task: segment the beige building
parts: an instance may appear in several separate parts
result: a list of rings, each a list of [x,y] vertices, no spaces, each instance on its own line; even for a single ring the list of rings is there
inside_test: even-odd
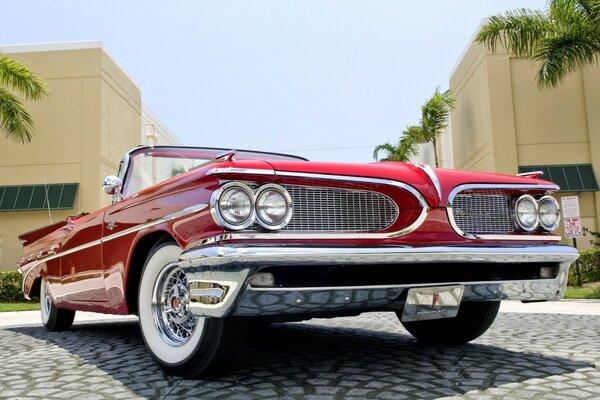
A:
[[[0,52],[22,62],[47,82],[51,96],[42,101],[25,103],[36,124],[36,132],[31,143],[25,145],[17,144],[0,135],[0,269],[13,269],[21,255],[17,235],[85,211],[90,212],[109,204],[109,198],[101,191],[101,182],[106,175],[116,173],[120,159],[127,150],[139,144],[178,144],[179,140],[142,106],[140,88],[102,47],[100,42],[73,42],[50,44],[0,47]]]
[[[543,177],[560,185],[562,190],[556,196],[578,195],[583,226],[596,231],[600,229],[600,197],[596,175],[600,169],[600,84],[600,68],[596,67],[574,73],[555,89],[539,90],[536,85],[536,69],[531,61],[513,57],[503,50],[493,54],[480,45],[471,43],[459,60],[450,78],[450,87],[457,98],[456,107],[451,116],[452,151],[450,159],[454,168],[489,171],[511,174],[540,170],[544,171]],[[589,248],[589,236],[578,240],[578,248]]]

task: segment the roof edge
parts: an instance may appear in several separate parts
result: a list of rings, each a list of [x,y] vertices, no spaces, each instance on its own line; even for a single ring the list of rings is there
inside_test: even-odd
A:
[[[89,49],[102,48],[102,44],[100,40],[90,40],[88,41],[79,41],[57,42],[25,44],[9,45],[0,45],[0,53],[5,53],[12,54],[16,53],[37,52],[55,51],[68,50]]]

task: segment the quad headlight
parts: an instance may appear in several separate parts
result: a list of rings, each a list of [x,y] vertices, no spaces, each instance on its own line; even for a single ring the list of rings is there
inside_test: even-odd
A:
[[[284,188],[275,184],[268,184],[260,187],[256,194],[256,201],[255,201],[257,217],[257,222],[266,229],[271,230],[275,230],[280,229],[286,225],[290,220],[292,216],[292,201],[290,196]]]
[[[217,224],[232,230],[240,230],[245,229],[256,223],[268,230],[277,230],[285,227],[292,217],[292,201],[290,196],[283,186],[272,184],[267,184],[260,187],[255,193],[248,185],[238,182],[228,182],[211,195],[211,215]]]
[[[251,188],[242,183],[235,182],[231,182],[224,185],[212,194],[211,199],[211,213],[214,219],[218,224],[233,230],[239,230],[247,228],[254,223],[255,219],[254,199],[254,194]]]
[[[531,195],[521,195],[514,204],[515,225],[521,230],[527,232],[531,232],[539,228],[549,232],[554,230],[558,227],[560,220],[560,210],[557,201],[551,196],[547,195],[542,197],[536,201]]]
[[[538,205],[536,200],[532,196],[528,195],[521,195],[517,200],[515,204],[515,220],[517,225],[521,230],[529,232],[534,231],[538,226]]]
[[[540,225],[543,229],[547,231],[551,231],[555,230],[558,226],[560,221],[560,209],[557,201],[551,196],[544,196],[539,200],[538,204],[538,209],[539,221]]]

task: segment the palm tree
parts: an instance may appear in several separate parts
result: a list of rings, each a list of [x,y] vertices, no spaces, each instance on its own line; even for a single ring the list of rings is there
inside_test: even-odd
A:
[[[373,152],[373,159],[381,161],[394,161],[405,162],[409,161],[412,156],[416,155],[418,151],[417,146],[418,142],[414,140],[420,130],[420,126],[409,126],[401,133],[401,138],[396,146],[388,142],[380,145],[376,146]],[[378,156],[381,151],[386,152],[386,157],[379,159]]]
[[[34,131],[34,124],[32,118],[25,108],[21,100],[14,94],[10,90],[17,92],[27,100],[39,100],[48,95],[48,92],[44,80],[36,76],[22,64],[6,56],[0,56],[0,127],[4,132],[6,137],[17,142],[23,143],[30,142]]]
[[[421,117],[420,124],[409,126],[402,132],[401,139],[397,146],[387,143],[375,147],[373,154],[373,158],[377,160],[380,151],[385,151],[388,156],[379,161],[409,161],[410,157],[418,154],[417,144],[432,142],[434,148],[435,166],[439,166],[437,151],[437,139],[439,135],[448,125],[451,109],[454,108],[455,100],[450,89],[443,92],[437,87],[433,95],[421,108]]]
[[[437,151],[437,137],[445,130],[448,125],[451,111],[454,108],[455,100],[450,89],[440,93],[440,87],[437,87],[432,96],[421,108],[422,114],[420,126],[421,130],[418,134],[418,140],[422,143],[432,142],[434,149],[435,166],[439,166]]]
[[[483,44],[494,53],[499,43],[516,56],[531,59],[539,64],[537,75],[538,88],[555,87],[570,73],[587,66],[597,64],[600,56],[600,0],[549,0],[547,9],[542,11],[526,9],[511,10],[492,17],[488,21],[477,34],[476,41]]]

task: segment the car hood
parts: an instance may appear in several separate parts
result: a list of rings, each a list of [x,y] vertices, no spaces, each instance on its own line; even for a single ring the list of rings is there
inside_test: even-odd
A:
[[[529,185],[548,185],[558,187],[551,182],[533,178],[502,174],[445,169],[441,168],[427,168],[420,164],[397,162],[377,162],[366,164],[315,162],[276,161],[268,160],[275,173],[282,172],[288,172],[300,174],[316,174],[350,176],[354,176],[377,179],[384,179],[398,181],[411,185],[423,194],[430,206],[447,206],[449,193],[457,186],[465,184],[506,184]]]

